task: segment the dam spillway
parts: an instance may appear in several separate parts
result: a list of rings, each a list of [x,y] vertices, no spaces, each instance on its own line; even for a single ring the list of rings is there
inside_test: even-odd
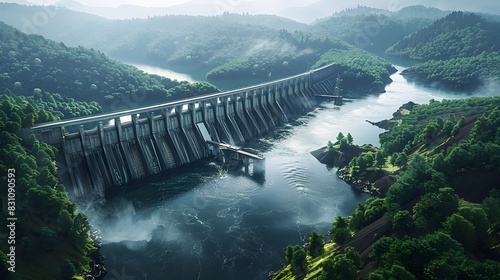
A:
[[[19,135],[26,140],[33,133],[39,140],[52,145],[60,150],[57,157],[58,175],[72,198],[87,197],[92,194],[101,195],[108,189],[115,186],[123,186],[133,181],[206,158],[211,154],[207,141],[237,145],[242,145],[249,139],[265,135],[294,116],[298,116],[315,108],[316,104],[315,96],[335,96],[339,67],[334,63],[321,68],[287,78],[243,88],[138,108],[40,124],[21,129]],[[123,121],[122,117],[128,117],[129,121]]]

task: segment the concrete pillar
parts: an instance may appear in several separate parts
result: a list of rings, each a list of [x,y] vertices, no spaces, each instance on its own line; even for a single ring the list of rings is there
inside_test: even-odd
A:
[[[70,158],[69,152],[66,145],[66,133],[63,133],[61,140],[62,150],[62,151],[64,155],[66,165],[66,169],[68,170],[69,175],[72,186],[73,186],[74,194],[77,195],[76,191],[79,186],[77,184],[74,173],[73,172],[73,163]],[[81,192],[84,190],[80,190]]]
[[[152,140],[154,153],[158,161],[160,166],[159,166],[161,170],[166,170],[167,168],[167,164],[164,159],[164,157],[160,155],[161,151],[162,151],[160,148],[160,144],[158,140],[158,131],[154,118],[154,112],[149,112],[147,115],[149,123],[150,132],[151,134],[150,136]]]
[[[256,159],[254,159],[253,162],[253,175],[257,177],[264,178],[265,176],[265,159],[260,159],[262,160]]]
[[[121,121],[122,120],[118,117],[119,118],[115,118],[115,127],[117,132],[119,145],[121,153],[124,156],[125,164],[128,169],[128,173],[130,176],[135,173],[135,169],[134,168],[131,164],[132,164],[131,160],[124,147],[123,142],[125,140],[123,136],[123,129]]]
[[[178,123],[180,127],[182,127],[184,123],[183,121],[182,114],[183,110],[183,106],[177,106],[176,108],[175,106],[175,111],[177,118]]]
[[[110,162],[110,157],[106,148],[104,141],[105,140],[103,124],[101,120],[98,124],[98,132],[101,145],[101,148],[105,159],[105,163],[107,168],[107,171],[113,182],[113,185],[118,185],[118,182],[114,171],[112,167],[113,166]]]
[[[91,164],[89,160],[89,154],[87,145],[85,139],[85,131],[83,125],[79,125],[79,134],[83,152],[83,156],[85,160],[87,167],[88,172],[89,172],[88,176],[93,188],[96,188],[97,186],[92,169]]]
[[[270,130],[269,126],[260,109],[261,107],[261,105],[259,99],[259,95],[257,92],[254,92],[253,96],[252,94],[252,106],[257,116],[258,120],[260,120],[260,128],[267,132],[267,131],[271,131]]]
[[[179,147],[176,146],[174,141],[172,138],[171,132],[174,128],[171,124],[171,118],[170,116],[172,108],[167,108],[163,110],[163,112],[164,122],[166,134],[166,140],[169,146],[174,148],[171,150],[173,154],[174,160],[176,164],[176,166],[178,166],[182,164],[181,156],[179,155],[180,151],[179,152]]]
[[[144,132],[141,131],[139,127],[138,118],[136,114],[132,114],[132,122],[134,135],[136,142],[136,146],[138,147],[140,155],[141,160],[143,165],[146,169],[147,175],[151,175],[155,173],[154,169],[152,165],[152,161],[155,159],[149,159],[145,150],[146,148],[141,145],[140,137],[141,138],[145,138]]]
[[[242,102],[243,104],[243,108],[246,114],[246,115],[250,121],[251,126],[255,129],[257,135],[261,135],[261,129],[255,118],[253,113],[252,112],[253,105],[252,102],[253,98],[252,93],[247,91],[244,95]]]
[[[131,116],[132,122],[132,124],[134,135],[136,141],[139,141],[139,137],[138,122],[138,118],[136,114],[134,114]]]
[[[247,173],[248,175],[249,171],[249,167],[250,163],[249,157],[246,157],[246,155],[243,159],[244,169],[246,174]]]

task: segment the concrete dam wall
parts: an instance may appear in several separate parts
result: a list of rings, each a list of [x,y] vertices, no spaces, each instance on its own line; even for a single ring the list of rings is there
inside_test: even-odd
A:
[[[57,159],[59,176],[71,197],[76,198],[103,194],[106,189],[117,186],[122,186],[136,180],[190,163],[209,156],[212,152],[207,141],[239,145],[244,144],[247,140],[267,134],[277,126],[287,122],[289,118],[303,114],[316,106],[315,96],[334,94],[338,75],[338,65],[332,64],[319,69],[284,79],[239,89],[123,111],[40,124],[22,129],[19,135],[25,139],[34,133],[39,140],[55,146],[60,150]],[[122,117],[128,117],[129,121],[123,121]]]

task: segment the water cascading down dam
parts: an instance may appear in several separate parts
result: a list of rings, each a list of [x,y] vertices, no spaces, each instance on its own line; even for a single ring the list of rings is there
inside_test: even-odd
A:
[[[297,116],[313,109],[316,105],[316,96],[330,96],[335,99],[342,100],[338,93],[338,65],[331,64],[321,68],[291,77],[248,87],[139,108],[39,124],[21,129],[19,136],[27,140],[32,133],[41,141],[48,143],[59,149],[57,157],[58,175],[72,198],[99,196],[112,187],[125,185],[133,181],[196,161],[207,157],[214,152],[215,142],[230,146],[244,144],[247,140],[264,135],[293,116]],[[122,121],[122,117],[128,117],[129,121]]]

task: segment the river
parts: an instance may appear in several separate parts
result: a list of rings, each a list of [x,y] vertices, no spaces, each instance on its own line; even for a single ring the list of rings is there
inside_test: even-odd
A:
[[[326,235],[336,215],[347,216],[354,210],[358,202],[363,202],[370,196],[355,191],[337,177],[336,170],[327,168],[310,155],[311,151],[326,145],[328,140],[334,140],[338,132],[351,133],[356,144],[370,143],[379,146],[378,135],[381,131],[364,120],[377,121],[391,117],[392,113],[402,104],[407,102],[426,103],[431,99],[460,98],[468,96],[424,87],[408,82],[397,73],[392,76],[394,82],[387,86],[386,93],[348,100],[340,108],[330,103],[323,103],[314,111],[279,129],[271,136],[256,141],[251,146],[261,151],[266,158],[266,181],[257,181],[245,175],[229,173],[213,162],[200,162],[166,174],[158,175],[136,183],[116,192],[104,203],[83,210],[100,232],[103,244],[101,251],[106,258],[107,279],[267,279],[268,272],[279,269],[284,260],[284,248],[289,244],[303,244],[311,230]],[[486,91],[478,95],[490,95]]]

